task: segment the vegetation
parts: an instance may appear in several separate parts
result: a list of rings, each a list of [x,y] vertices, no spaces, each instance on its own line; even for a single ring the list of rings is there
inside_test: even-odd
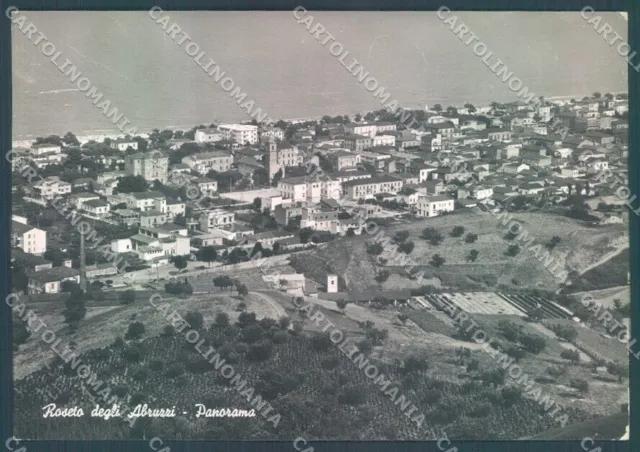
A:
[[[437,246],[442,242],[443,238],[442,234],[434,228],[429,227],[422,230],[421,238],[428,241],[432,245]]]

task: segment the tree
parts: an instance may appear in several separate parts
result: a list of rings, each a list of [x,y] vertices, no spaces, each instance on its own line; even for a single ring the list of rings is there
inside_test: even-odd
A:
[[[217,253],[214,247],[210,246],[205,247],[201,248],[196,252],[196,257],[197,259],[208,263],[208,266],[217,259]]]
[[[119,300],[121,304],[129,305],[136,301],[136,295],[134,290],[126,290],[119,295]]]
[[[66,323],[70,326],[72,330],[76,329],[80,321],[86,317],[86,295],[80,288],[75,288],[71,292],[69,297],[65,303],[65,309],[63,313]]]
[[[450,233],[451,237],[461,237],[464,233],[465,232],[465,228],[462,226],[455,226]]]
[[[475,262],[478,257],[479,253],[478,250],[474,249],[472,249],[469,253],[466,259],[471,262]]]
[[[576,350],[565,349],[560,354],[561,358],[566,359],[570,361],[575,364],[579,363],[580,361],[580,353]]]
[[[403,243],[398,246],[398,250],[406,254],[410,254],[414,249],[415,245],[413,241],[409,241]]]
[[[367,254],[368,253],[375,256],[381,255],[384,250],[381,244],[376,242],[373,243],[369,244],[366,245]]]
[[[607,366],[607,371],[611,374],[618,377],[618,381],[621,382],[623,381],[623,378],[628,377],[629,373],[628,369],[622,365],[618,363],[614,362],[610,362]]]
[[[396,232],[393,237],[394,241],[399,244],[405,242],[408,238],[410,236],[410,232],[406,230],[403,230]]]
[[[223,290],[227,287],[233,287],[233,283],[232,279],[228,276],[224,275],[221,275],[214,278],[213,279],[213,283],[215,287],[219,287],[221,289],[219,290]]]
[[[186,268],[188,264],[187,259],[183,256],[172,256],[171,261],[178,270],[181,270]]]
[[[476,110],[476,109],[472,104],[468,103],[467,102],[464,106],[468,111],[471,114],[475,112]]]
[[[127,175],[118,180],[118,184],[116,188],[118,193],[140,193],[144,192],[148,190],[148,185],[146,181],[143,176],[138,175],[138,176]]]
[[[427,240],[432,245],[437,246],[443,241],[442,233],[441,235],[435,228],[429,227],[422,230],[421,238]]]
[[[81,144],[80,143],[76,136],[71,132],[68,132],[63,136],[62,141],[63,143],[68,146],[78,146]]]
[[[204,320],[203,316],[200,312],[196,311],[188,311],[184,318],[187,323],[194,329],[201,329],[204,324]]]
[[[614,96],[610,93],[605,93],[604,96],[605,99],[609,101],[613,100]]]
[[[586,395],[589,391],[589,384],[586,380],[578,379],[574,379],[570,381],[570,386],[578,390],[581,395]]]
[[[443,109],[441,104],[435,104],[432,109],[436,112],[442,112]]]
[[[299,231],[299,236],[301,243],[306,244],[309,240],[314,231],[310,228],[304,228]]]
[[[478,238],[477,234],[472,233],[468,233],[465,237],[465,243],[466,243],[470,244],[476,242]]]
[[[520,249],[518,245],[510,245],[507,250],[506,254],[509,256],[513,257],[520,253]]]
[[[125,333],[125,339],[129,340],[134,339],[139,339],[144,334],[145,330],[144,324],[141,322],[134,322],[129,325],[126,335]]]
[[[403,371],[405,374],[423,372],[428,371],[429,363],[427,359],[421,356],[411,355],[406,358],[403,363]]]
[[[287,330],[291,324],[291,320],[290,317],[286,316],[283,316],[279,318],[278,323],[279,327],[284,330]]]
[[[558,236],[553,236],[550,240],[546,245],[547,248],[551,250],[552,249],[554,249],[557,244],[561,241],[561,238]]]
[[[381,270],[376,274],[375,279],[377,282],[382,284],[383,283],[389,278],[390,274],[390,272],[388,270],[384,269],[382,270]]]
[[[214,321],[214,325],[219,328],[226,328],[230,323],[229,315],[223,312],[219,312],[216,316]]]
[[[524,334],[519,339],[525,349],[526,350],[534,354],[538,354],[544,350],[546,346],[546,341],[542,336],[531,334]]]
[[[592,96],[593,96],[594,99],[600,99],[601,97],[601,93],[599,92],[594,92]]]
[[[27,327],[27,322],[25,321],[15,313],[13,315],[12,333],[13,341],[13,347],[17,350],[18,346],[25,343],[31,334],[31,330]]]
[[[348,302],[343,299],[337,299],[336,302],[337,307],[340,309],[343,315],[346,314],[346,309]]]
[[[238,291],[238,294],[242,297],[244,297],[248,295],[249,293],[249,291],[246,285],[244,284],[240,284],[236,286]]]
[[[437,268],[441,267],[445,262],[445,259],[441,256],[439,254],[435,254],[432,258],[430,262],[431,265]]]
[[[403,325],[406,325],[407,320],[409,319],[408,315],[404,314],[405,313],[400,313],[399,315],[398,313],[398,318]]]

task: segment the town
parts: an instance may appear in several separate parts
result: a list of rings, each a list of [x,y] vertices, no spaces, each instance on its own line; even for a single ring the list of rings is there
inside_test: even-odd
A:
[[[395,114],[382,110],[354,115],[278,122],[268,128],[257,123],[197,125],[190,130],[154,130],[148,134],[85,139],[71,133],[41,137],[12,149],[12,291],[104,374],[135,405],[179,392],[161,404],[224,406],[224,390],[204,394],[200,373],[209,371],[208,363],[186,356],[173,329],[148,306],[149,295],[161,292],[194,328],[210,325],[211,336],[246,373],[260,373],[258,384],[275,408],[304,414],[303,399],[287,398],[310,381],[296,361],[311,359],[317,369],[335,369],[341,356],[313,322],[300,313],[301,300],[312,304],[357,344],[359,350],[397,379],[427,419],[421,427],[400,418],[401,412],[351,363],[341,363],[345,370],[323,379],[313,403],[329,393],[340,407],[326,423],[304,424],[309,436],[343,440],[357,430],[369,431],[368,439],[437,439],[443,430],[464,439],[531,439],[559,427],[541,405],[521,395],[516,382],[447,316],[447,309],[463,311],[493,337],[492,346],[519,363],[564,409],[570,424],[614,418],[626,425],[628,401],[628,354],[624,344],[608,333],[602,319],[580,301],[586,293],[607,308],[607,315],[629,329],[628,223],[640,204],[628,190],[628,95],[596,92],[579,99],[546,99],[460,106],[435,105],[410,112],[419,127],[406,129]],[[34,418],[34,392],[58,379],[57,401],[40,394],[40,405],[75,403],[85,390],[70,377],[65,365],[38,340],[29,323],[13,314],[17,407],[23,437],[57,430],[57,424]],[[252,437],[294,438],[302,426],[284,417],[277,434],[227,421],[215,426],[186,428],[179,437],[233,439]],[[62,430],[75,431],[81,423],[106,422],[89,419],[58,419]],[[544,249],[544,259],[529,251],[523,236]],[[318,403],[318,417],[328,416],[335,405]],[[109,358],[104,351],[123,349],[123,357]],[[46,371],[40,355],[54,358]],[[348,407],[362,408],[354,422]],[[159,430],[182,428],[155,423]],[[85,439],[112,439],[98,433]],[[479,426],[473,419],[487,417]]]

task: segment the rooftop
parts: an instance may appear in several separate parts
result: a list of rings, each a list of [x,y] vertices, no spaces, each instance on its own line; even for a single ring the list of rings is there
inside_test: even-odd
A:
[[[79,275],[79,271],[76,269],[64,266],[60,266],[47,269],[36,272],[32,272],[27,275],[29,278],[37,281],[43,283],[59,281],[69,278],[71,278]]]

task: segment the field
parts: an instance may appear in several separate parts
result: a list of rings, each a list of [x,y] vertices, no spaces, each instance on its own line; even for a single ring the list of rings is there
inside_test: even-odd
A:
[[[436,439],[444,433],[462,439],[503,439],[534,435],[553,426],[553,419],[542,414],[542,407],[525,398],[507,406],[498,389],[465,379],[440,379],[438,370],[404,372],[396,366],[377,363],[378,368],[425,414],[426,421],[420,430],[351,362],[334,347],[320,348],[307,336],[294,336],[260,322],[261,343],[270,344],[267,358],[252,354],[252,344],[246,342],[242,327],[214,328],[200,333],[219,350],[225,349],[234,356],[233,367],[238,374],[268,400],[282,419],[276,430],[259,415],[247,422],[231,419],[195,420],[194,403],[246,409],[250,408],[217,372],[207,365],[182,336],[145,338],[136,345],[129,341],[122,349],[115,345],[83,354],[81,358],[103,381],[127,398],[132,396],[158,406],[176,406],[176,411],[189,413],[174,420],[153,420],[131,430],[117,418],[107,421],[90,418],[44,419],[39,408],[51,400],[37,389],[50,387],[59,405],[92,406],[90,392],[73,372],[60,366],[37,372],[16,382],[16,436],[33,438],[120,439],[160,436],[167,439],[290,439],[297,436],[310,438],[368,440],[401,439]],[[590,412],[567,408],[572,422],[594,418]],[[463,370],[458,364],[446,364],[449,368]],[[168,369],[179,370],[169,376]],[[136,348],[140,354],[130,354]]]
[[[422,284],[430,284],[435,280],[444,287],[469,291],[488,291],[500,285],[535,288],[550,290],[559,288],[559,282],[551,271],[545,268],[532,252],[523,249],[518,255],[511,257],[505,255],[508,246],[517,242],[506,239],[507,230],[500,220],[485,212],[466,212],[425,219],[396,221],[383,228],[385,237],[392,238],[395,233],[402,230],[410,231],[409,240],[414,242],[415,248],[409,256],[411,262],[406,266],[415,265],[415,272],[424,271]],[[628,241],[626,225],[608,225],[589,227],[579,221],[562,216],[546,213],[515,213],[512,217],[522,224],[529,236],[534,238],[529,247],[538,244],[544,245],[557,235],[561,240],[551,253],[554,264],[559,263],[556,275],[562,267],[568,271],[581,272]],[[300,253],[292,258],[291,262],[296,271],[307,273],[319,281],[324,281],[327,272],[331,271],[343,276],[350,290],[359,290],[379,286],[383,289],[413,288],[419,285],[418,281],[407,278],[405,269],[396,267],[387,281],[379,285],[375,280],[376,273],[383,267],[366,252],[366,243],[371,242],[372,236],[341,238],[329,243],[326,247],[308,254]],[[422,230],[429,226],[440,232],[444,239],[441,244],[435,246],[420,238]],[[435,253],[445,258],[445,264],[436,269],[429,263]],[[454,238],[450,234],[454,226],[462,226],[466,229],[462,237]],[[471,244],[465,243],[464,236],[468,233],[478,234],[477,242]],[[476,263],[468,262],[467,257],[472,248],[479,252]],[[393,262],[389,261],[386,265],[390,270]]]
[[[629,248],[625,248],[624,250],[605,262],[589,270],[583,274],[579,280],[574,283],[571,287],[572,291],[587,291],[611,288],[628,284],[629,260]]]

